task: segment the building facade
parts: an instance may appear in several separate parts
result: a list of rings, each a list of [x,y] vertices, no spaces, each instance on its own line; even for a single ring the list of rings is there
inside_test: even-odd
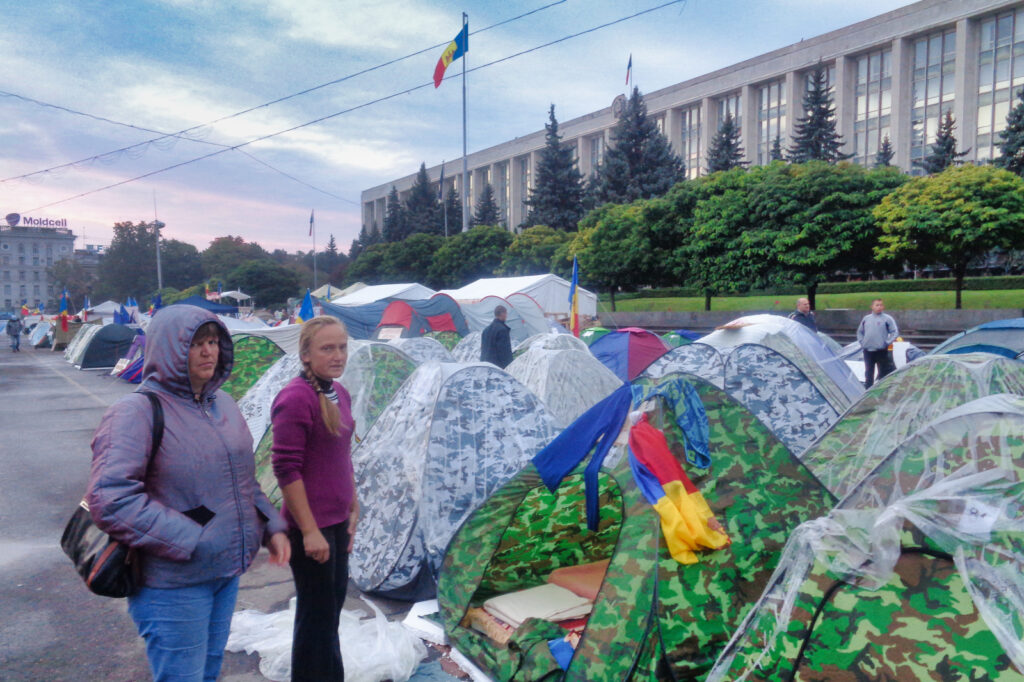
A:
[[[59,298],[60,294],[50,277],[48,269],[61,259],[73,257],[75,236],[66,226],[66,220],[36,219],[9,214],[5,224],[0,225],[0,300],[3,304],[3,310],[19,309],[24,302],[34,309],[40,304],[51,304]]]
[[[688,178],[705,173],[708,145],[728,112],[740,126],[746,159],[752,165],[768,163],[773,141],[778,137],[784,150],[791,142],[811,71],[825,67],[837,115],[837,127],[854,162],[870,167],[882,142],[888,136],[895,152],[892,164],[914,173],[913,162],[926,156],[945,111],[951,111],[956,121],[955,135],[967,161],[986,162],[998,155],[999,136],[1016,94],[1024,84],[1024,3],[1020,0],[924,0],[868,20],[785,47],[717,71],[644,95],[648,111],[685,164]],[[525,220],[533,173],[544,145],[543,130],[468,155],[470,208],[474,207],[485,184],[491,183],[504,223],[513,228]],[[611,134],[622,99],[616,98],[611,107],[559,124],[564,143],[573,146],[579,170],[585,175],[594,173],[611,141]],[[363,224],[382,228],[387,196],[393,184],[404,200],[415,178],[414,174],[362,191]],[[445,187],[462,192],[461,159],[444,164]],[[441,165],[427,169],[435,184],[441,176]]]

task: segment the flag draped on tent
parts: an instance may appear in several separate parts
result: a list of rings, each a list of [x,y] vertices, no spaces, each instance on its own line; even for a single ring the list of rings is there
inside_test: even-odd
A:
[[[62,331],[67,332],[68,330],[68,293],[65,288],[61,294],[59,308],[60,323]]]
[[[435,88],[439,87],[444,77],[445,72],[447,68],[451,63],[460,58],[468,51],[468,24],[466,24],[443,52],[435,67],[434,76],[434,80]]]
[[[314,314],[311,294],[308,288],[299,311],[296,316],[296,322],[300,323],[314,318]]]
[[[579,337],[580,331],[578,308],[578,261],[574,255],[571,283],[569,296],[570,310],[570,330],[574,336]]]

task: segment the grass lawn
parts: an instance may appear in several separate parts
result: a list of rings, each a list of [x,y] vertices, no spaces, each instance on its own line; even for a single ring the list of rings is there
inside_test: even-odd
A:
[[[873,298],[883,298],[887,311],[954,309],[955,293],[951,291],[934,292],[889,292],[881,293],[819,294],[816,298],[816,310],[849,309],[868,310]],[[748,297],[714,297],[711,301],[711,311],[769,311],[788,312],[794,310],[797,296],[752,296]],[[703,311],[705,299],[676,297],[616,300],[616,310],[622,312],[675,311],[683,312]],[[967,309],[1000,308],[1024,308],[1024,290],[962,291],[962,308]],[[598,306],[601,312],[612,311],[603,294]]]

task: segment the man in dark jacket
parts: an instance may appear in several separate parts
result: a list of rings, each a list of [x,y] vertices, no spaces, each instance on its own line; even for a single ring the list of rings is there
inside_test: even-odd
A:
[[[513,361],[510,336],[510,327],[506,324],[507,310],[503,305],[497,305],[494,311],[494,319],[490,325],[483,330],[481,340],[481,361],[491,363],[503,369]]]
[[[811,310],[809,299],[805,298],[798,298],[796,305],[796,310],[789,315],[789,319],[799,322],[805,326],[813,332],[817,332],[816,322],[814,314]]]
[[[7,322],[6,331],[10,338],[11,348],[12,352],[20,352],[20,338],[23,328],[23,324],[19,318],[15,317]]]

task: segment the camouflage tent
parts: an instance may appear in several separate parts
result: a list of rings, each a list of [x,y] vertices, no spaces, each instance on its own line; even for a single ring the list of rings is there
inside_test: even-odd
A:
[[[1024,678],[1024,544],[1024,481],[1024,396],[997,393],[947,412],[905,440],[828,515],[804,524],[793,535],[763,596],[730,642],[708,679],[717,680],[841,679],[846,680],[1019,680]]]
[[[513,355],[517,357],[531,347],[537,347],[551,349],[574,349],[589,352],[589,348],[585,342],[569,334],[544,333],[540,334],[536,334],[530,337],[513,347]]]
[[[390,344],[397,347],[419,364],[426,362],[454,362],[451,353],[437,340],[423,336],[420,337],[399,338],[390,340]]]
[[[452,350],[451,355],[456,362],[463,363],[476,362],[480,361],[481,351],[481,332],[475,331],[465,335]]]
[[[672,349],[648,367],[644,376],[658,377],[671,372],[688,372],[703,378],[726,392],[752,412],[798,457],[839,419],[842,408],[831,403],[814,382],[810,380],[800,367],[772,348],[756,343],[744,343],[721,350],[702,341]]]
[[[1024,395],[1024,364],[1001,357],[987,354],[926,356],[906,366],[872,387],[863,396],[823,438],[804,454],[803,461],[827,488],[839,497],[843,497],[905,439],[918,429],[948,410],[989,394],[1006,392]]]
[[[591,354],[573,350],[552,350],[533,346],[509,364],[505,370],[537,395],[548,409],[559,427],[565,427],[591,407],[622,385],[622,381]]]
[[[221,388],[237,401],[243,397],[247,392],[275,361],[286,353],[275,343],[266,337],[240,333],[231,336],[234,347],[234,364],[230,376]]]
[[[439,341],[450,353],[458,344],[462,338],[457,332],[447,331],[431,331],[424,334],[424,337],[433,339]]]
[[[460,523],[494,491],[514,475],[557,434],[557,428],[543,405],[530,391],[502,371],[488,364],[428,363],[419,367],[406,381],[353,454],[362,517],[349,563],[352,580],[362,590],[403,598],[423,598],[435,591],[435,578],[445,549]]]
[[[634,396],[641,401],[657,387],[674,396],[695,389],[708,419],[711,466],[705,470],[681,463],[733,540],[729,547],[700,553],[697,564],[683,565],[671,558],[665,546],[658,515],[636,485],[623,444],[616,442],[599,472],[599,522],[592,532],[585,521],[585,460],[552,491],[543,483],[539,470],[531,463],[467,520],[449,546],[439,579],[438,596],[445,630],[453,644],[496,680],[639,680],[696,678],[706,673],[772,573],[789,532],[804,520],[820,516],[833,506],[834,499],[750,412],[716,387],[696,377],[673,374],[660,380],[640,379],[633,383]],[[582,637],[564,674],[549,652],[547,641],[565,634],[558,625],[529,619],[515,631],[508,646],[502,646],[462,624],[467,611],[492,596],[542,584],[553,569],[609,558],[609,565]],[[678,403],[656,398],[653,420],[665,433],[678,457],[685,438],[674,422],[682,416],[667,406]]]

